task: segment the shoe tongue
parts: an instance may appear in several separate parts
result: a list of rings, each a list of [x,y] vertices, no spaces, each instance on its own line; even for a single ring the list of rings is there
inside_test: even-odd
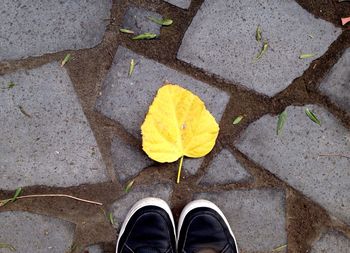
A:
[[[161,253],[158,249],[150,247],[144,247],[136,249],[136,253]]]

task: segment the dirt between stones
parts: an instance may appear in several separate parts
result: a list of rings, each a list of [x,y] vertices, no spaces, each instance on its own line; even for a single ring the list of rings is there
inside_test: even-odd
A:
[[[76,252],[91,244],[100,243],[106,252],[114,252],[116,232],[109,223],[105,213],[112,203],[125,194],[123,188],[118,181],[113,168],[110,152],[111,139],[114,134],[140,147],[139,141],[129,134],[122,126],[98,113],[94,109],[95,101],[101,90],[102,81],[112,63],[113,57],[119,45],[123,46],[195,78],[222,89],[230,93],[231,97],[221,122],[217,147],[204,159],[204,165],[195,176],[185,175],[180,184],[174,184],[177,164],[161,164],[145,169],[135,179],[135,184],[151,184],[155,182],[165,182],[173,184],[174,189],[171,199],[171,206],[177,218],[182,208],[192,197],[193,193],[212,191],[218,192],[234,189],[268,187],[285,189],[287,193],[286,202],[286,215],[289,252],[307,252],[313,240],[328,227],[338,228],[350,237],[350,227],[328,216],[324,209],[284,183],[269,172],[255,164],[233,147],[234,142],[248,125],[265,114],[279,114],[286,106],[313,103],[321,104],[339,118],[346,127],[350,129],[350,116],[343,111],[318,92],[317,87],[324,76],[340,57],[343,51],[350,46],[350,31],[344,29],[342,34],[330,47],[324,56],[314,61],[301,77],[295,79],[289,87],[272,98],[250,91],[237,84],[233,85],[214,75],[209,75],[202,70],[198,69],[176,59],[176,54],[185,32],[203,1],[204,0],[193,0],[189,10],[182,10],[160,0],[114,0],[108,27],[102,42],[94,48],[74,51],[67,51],[19,60],[0,63],[0,75],[13,72],[20,68],[31,69],[55,60],[59,61],[69,52],[74,58],[66,66],[85,113],[90,123],[109,173],[112,182],[106,183],[66,188],[58,188],[38,186],[24,188],[24,194],[53,193],[64,193],[101,202],[105,205],[101,208],[67,199],[54,198],[28,199],[18,201],[1,209],[1,211],[14,210],[23,210],[58,217],[77,224],[74,241],[78,247]],[[130,4],[150,9],[174,20],[174,25],[162,29],[161,40],[147,41],[132,41],[124,34],[118,32],[125,11]],[[211,158],[222,147],[230,149],[235,156],[257,180],[251,182],[232,184],[221,186],[215,185],[210,187],[198,185],[200,178],[204,175],[206,166]],[[350,14],[350,3],[339,4],[336,0],[296,0],[302,7],[317,16],[340,26],[340,17]],[[235,127],[231,124],[232,118],[239,114],[245,115],[245,122]],[[11,197],[12,192],[0,191],[0,199]]]

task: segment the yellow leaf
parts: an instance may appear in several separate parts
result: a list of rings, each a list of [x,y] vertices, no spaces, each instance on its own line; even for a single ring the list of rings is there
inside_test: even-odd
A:
[[[143,145],[143,149],[151,159],[162,163],[167,162],[173,162],[184,156],[195,158],[203,157],[210,152],[214,146],[219,131],[219,127],[214,118],[205,107],[204,103],[200,98],[189,91],[177,85],[167,84],[159,89],[146,117],[144,122],[141,127]]]

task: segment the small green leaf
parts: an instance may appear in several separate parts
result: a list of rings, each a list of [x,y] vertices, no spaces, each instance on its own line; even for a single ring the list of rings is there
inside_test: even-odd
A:
[[[262,37],[262,31],[260,26],[259,24],[256,30],[256,39],[259,43],[261,41]]]
[[[299,59],[305,59],[310,58],[315,56],[315,54],[301,54],[299,57]]]
[[[148,17],[148,19],[157,24],[164,26],[170,26],[173,22],[173,20],[171,19],[166,18],[164,19],[158,19],[154,17]]]
[[[127,184],[127,185],[125,189],[125,192],[128,193],[132,187],[134,183],[134,180],[133,180],[131,181]]]
[[[64,58],[61,63],[61,67],[62,67],[68,62],[71,60],[71,54],[67,54]]]
[[[305,110],[306,115],[312,120],[312,121],[321,126],[321,122],[320,121],[317,117],[312,111],[307,108]]]
[[[151,33],[144,33],[139,35],[138,35],[132,38],[134,40],[146,40],[153,39],[157,37],[157,34]]]
[[[110,212],[108,217],[111,224],[113,225],[116,223],[114,221],[113,214],[114,213]]]
[[[16,85],[14,82],[10,81],[8,84],[7,88],[10,89],[14,88]]]
[[[282,113],[278,115],[277,129],[276,130],[277,135],[279,135],[283,129],[284,126],[287,119],[287,113],[288,112],[284,111]]]
[[[243,116],[241,115],[239,116],[238,116],[234,119],[233,124],[234,125],[236,125],[240,123],[243,118]]]
[[[122,28],[118,30],[120,31],[120,32],[128,34],[134,34],[134,31],[127,29]]]
[[[268,42],[269,41],[265,40],[262,48],[258,55],[256,56],[256,60],[258,60],[265,54],[268,49]]]
[[[273,252],[278,252],[282,250],[287,247],[287,243],[286,245],[283,245],[276,248],[271,251]]]
[[[21,193],[22,189],[20,186],[19,188],[17,188],[15,193],[11,201],[12,202],[14,202]]]
[[[16,250],[16,248],[10,244],[4,243],[0,243],[0,249],[3,248],[8,249],[13,252],[17,251]]]
[[[129,74],[128,72],[129,78],[131,76],[134,70],[136,64],[134,59],[131,59],[129,70]]]

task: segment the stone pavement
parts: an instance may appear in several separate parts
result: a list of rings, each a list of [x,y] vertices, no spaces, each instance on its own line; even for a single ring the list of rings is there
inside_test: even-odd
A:
[[[138,199],[149,196],[160,197],[169,203],[177,218],[183,206],[191,199],[205,198],[215,202],[225,213],[238,241],[240,252],[255,253],[280,252],[349,252],[350,246],[350,71],[350,32],[329,21],[339,19],[337,12],[332,16],[316,4],[293,0],[282,1],[178,0],[95,0],[79,1],[75,0],[49,1],[5,0],[0,2],[0,168],[0,199],[10,198],[18,187],[23,187],[22,195],[60,193],[100,202],[101,206],[59,197],[21,199],[0,208],[0,244],[10,244],[19,252],[114,252],[115,238],[128,210]],[[220,124],[221,131],[216,146],[210,154],[200,159],[185,159],[181,184],[175,182],[177,164],[160,164],[151,160],[142,150],[140,127],[157,90],[166,82],[178,84],[197,94]],[[132,30],[137,34],[152,32],[159,36],[156,40],[132,41],[132,35],[119,33],[120,27]],[[281,134],[276,134],[278,114],[285,110],[288,116]],[[174,23],[168,27],[155,24],[149,17],[174,19]],[[305,113],[306,107],[315,113],[321,124],[315,124]],[[260,59],[255,59],[266,40],[268,47]],[[60,63],[68,52],[73,58],[61,68]],[[231,121],[240,114],[244,117],[240,124],[234,126]],[[258,25],[262,31],[262,40],[257,42],[256,33]],[[136,63],[133,73],[128,76],[132,58]],[[313,54],[311,58],[300,59],[300,54]],[[128,193],[124,189],[131,180],[133,185]],[[350,11],[350,3],[334,3],[341,4]],[[0,253],[12,252],[0,246]]]

